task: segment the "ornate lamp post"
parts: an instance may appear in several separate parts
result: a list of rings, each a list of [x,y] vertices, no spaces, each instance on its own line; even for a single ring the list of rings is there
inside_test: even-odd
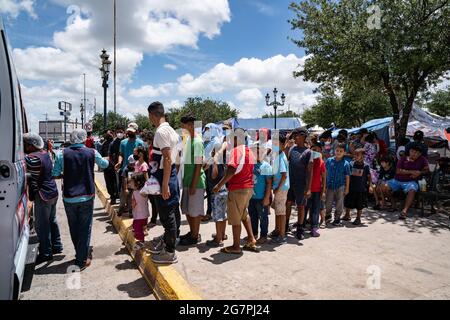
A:
[[[270,96],[268,92],[265,97],[267,106],[273,106],[274,110],[274,128],[276,131],[277,127],[277,108],[285,105],[285,101],[286,97],[284,93],[281,96],[282,103],[281,101],[281,103],[277,101],[277,97],[278,91],[275,87],[273,91],[274,97],[274,98],[273,102],[270,102]]]
[[[101,54],[100,57],[102,61],[102,64],[100,68],[101,73],[101,77],[103,81],[102,86],[104,90],[104,130],[106,130],[107,126],[107,94],[108,82],[110,70],[111,61],[109,59],[109,55],[107,54],[105,49],[103,49]]]

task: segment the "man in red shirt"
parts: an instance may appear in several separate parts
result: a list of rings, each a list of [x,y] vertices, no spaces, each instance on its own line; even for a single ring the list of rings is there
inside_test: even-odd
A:
[[[248,235],[247,240],[247,244],[242,248],[244,250],[257,252],[256,244],[256,240],[253,234],[248,210],[249,202],[253,195],[253,191],[254,183],[253,179],[254,157],[249,148],[245,145],[246,139],[246,134],[245,130],[238,128],[234,132],[230,137],[234,147],[231,151],[224,178],[214,187],[214,193],[218,193],[222,187],[226,184],[228,191],[227,207],[228,215],[228,224],[232,226],[233,238],[233,245],[222,249],[221,252],[231,254],[241,254],[240,242],[241,230],[241,221],[244,226]]]
[[[88,132],[87,135],[87,139],[85,143],[85,145],[87,148],[91,148],[95,149],[94,137],[93,139],[92,134],[92,132]]]

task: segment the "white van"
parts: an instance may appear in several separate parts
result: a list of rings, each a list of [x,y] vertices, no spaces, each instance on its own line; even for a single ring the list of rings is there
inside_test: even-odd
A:
[[[37,248],[35,244],[29,246],[30,235],[28,201],[26,189],[26,167],[24,158],[23,139],[23,133],[28,131],[25,111],[22,104],[20,87],[12,60],[3,24],[0,17],[0,137],[2,144],[0,151],[0,300],[18,299],[22,288],[26,272],[27,265],[32,265],[34,269]]]

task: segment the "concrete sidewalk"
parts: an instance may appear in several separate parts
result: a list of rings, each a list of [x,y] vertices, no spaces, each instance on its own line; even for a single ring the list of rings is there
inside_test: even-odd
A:
[[[179,263],[173,266],[201,295],[205,299],[450,299],[450,235],[448,215],[436,215],[426,218],[411,218],[405,222],[397,220],[396,214],[367,210],[364,215],[362,227],[355,227],[350,223],[346,223],[344,227],[321,230],[321,238],[308,238],[300,242],[290,235],[288,243],[282,246],[263,245],[260,253],[246,252],[240,256],[223,254],[206,246],[205,242],[215,231],[214,222],[206,223],[201,226],[202,243],[196,246],[177,248]],[[159,225],[149,231],[148,240],[163,233],[163,228]],[[185,217],[182,217],[182,234],[189,231]],[[274,213],[270,217],[270,231],[274,225]],[[232,239],[231,229],[228,225],[226,233]],[[228,240],[225,245],[230,245],[232,241]],[[97,175],[96,179],[101,179],[101,175]]]
[[[55,260],[50,263],[45,263],[36,267],[31,289],[21,295],[21,299],[26,300],[121,300],[135,299],[155,300],[151,290],[147,285],[127,251],[111,223],[100,201],[96,198],[94,204],[94,217],[91,242],[93,249],[93,258],[91,266],[80,273],[70,273],[70,261],[74,259],[75,252],[71,240],[66,216],[63,204],[60,197],[57,207],[57,218],[61,233],[64,250],[63,254],[55,256]]]

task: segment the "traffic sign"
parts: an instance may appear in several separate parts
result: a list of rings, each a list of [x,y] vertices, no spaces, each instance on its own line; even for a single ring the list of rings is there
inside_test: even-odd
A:
[[[69,117],[71,114],[71,112],[67,111],[66,112],[62,111],[61,110],[60,115],[63,116]]]

